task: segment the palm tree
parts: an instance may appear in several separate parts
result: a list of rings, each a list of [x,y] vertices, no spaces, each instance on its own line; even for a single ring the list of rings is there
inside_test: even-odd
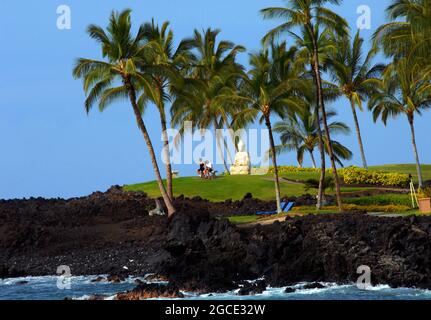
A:
[[[334,40],[338,45],[336,50],[331,51],[327,62],[329,66],[333,80],[341,93],[349,100],[355,125],[358,142],[364,168],[368,169],[361,133],[360,127],[357,115],[356,106],[362,111],[362,102],[371,95],[374,90],[377,80],[376,76],[383,71],[384,65],[371,66],[371,62],[376,53],[376,50],[371,50],[364,59],[362,47],[364,42],[357,32],[352,42],[347,35]]]
[[[311,45],[306,47],[311,49],[312,71],[315,82],[317,99],[326,135],[326,140],[336,185],[336,194],[338,206],[340,211],[342,210],[342,203],[339,176],[337,172],[336,163],[331,142],[330,133],[328,126],[324,101],[323,92],[323,83],[321,75],[321,65],[318,41],[320,37],[319,27],[323,26],[325,30],[329,30],[339,35],[343,35],[347,33],[348,26],[345,20],[324,6],[327,3],[338,5],[343,1],[339,0],[285,0],[287,6],[283,7],[272,7],[261,10],[262,15],[266,19],[276,19],[281,18],[285,20],[282,24],[274,28],[264,37],[263,41],[267,43],[269,40],[286,33],[292,34],[292,30],[296,27],[300,27],[303,31],[307,33]],[[322,198],[321,192],[319,192],[319,203]]]
[[[305,153],[308,153],[315,169],[317,167],[314,155],[315,148],[317,148],[319,144],[318,132],[316,119],[317,115],[314,107],[309,106],[288,116],[283,121],[277,122],[274,126],[274,131],[280,134],[281,145],[276,147],[277,153],[292,151],[296,151],[298,163],[302,166]],[[352,157],[352,152],[335,139],[330,142],[333,146],[336,160],[342,167],[342,160],[350,160]],[[350,130],[345,123],[334,121],[328,126],[332,136],[336,134],[349,134]],[[336,111],[327,111],[328,120],[336,115]],[[329,153],[329,149],[325,149],[325,153]]]
[[[164,22],[161,28],[153,22],[144,24],[143,30],[144,34],[144,39],[148,42],[146,56],[149,57],[149,63],[145,65],[146,70],[142,70],[143,73],[153,69],[152,75],[155,85],[154,96],[149,96],[145,93],[142,94],[138,101],[141,108],[145,107],[147,100],[151,100],[157,108],[160,116],[164,148],[164,160],[166,168],[167,182],[167,191],[170,198],[173,199],[172,169],[169,150],[169,141],[167,131],[167,121],[165,107],[165,103],[171,100],[170,90],[172,85],[181,85],[182,80],[181,71],[187,68],[194,58],[190,51],[192,44],[192,40],[188,39],[182,40],[176,49],[174,47],[174,38],[173,31],[169,29],[169,22]]]
[[[114,101],[121,99],[128,99],[131,104],[138,126],[145,140],[159,187],[170,218],[175,213],[175,209],[163,183],[152,143],[142,116],[141,110],[137,102],[137,95],[141,90],[151,96],[155,96],[153,78],[149,75],[138,70],[144,70],[145,60],[143,53],[146,47],[142,45],[145,37],[144,26],[141,26],[134,37],[131,32],[131,10],[125,10],[120,13],[112,12],[107,30],[95,25],[89,25],[88,34],[100,44],[104,60],[97,60],[81,58],[77,60],[73,72],[74,78],[82,78],[84,83],[84,89],[87,95],[85,107],[88,113],[97,101],[101,112]]]
[[[430,71],[425,72],[422,66],[413,59],[401,58],[388,66],[383,74],[383,79],[381,82],[379,92],[375,93],[369,101],[369,109],[373,111],[374,122],[380,117],[385,126],[389,117],[395,118],[400,115],[405,115],[408,121],[410,127],[414,158],[415,158],[419,183],[420,188],[423,186],[423,180],[418,150],[416,143],[414,121],[416,114],[421,115],[421,112],[431,107],[431,98]]]
[[[273,45],[270,53],[267,48],[256,54],[250,55],[250,61],[251,69],[248,73],[248,75],[243,77],[239,92],[235,95],[226,95],[219,97],[224,101],[236,105],[247,105],[236,116],[236,121],[240,122],[242,126],[253,121],[259,117],[261,123],[264,122],[269,133],[270,154],[274,167],[275,191],[277,206],[277,211],[281,213],[280,196],[280,190],[277,160],[274,139],[271,122],[271,117],[274,115],[282,116],[291,110],[299,109],[302,101],[299,97],[298,92],[304,89],[304,80],[298,78],[303,71],[303,64],[296,61],[297,53],[297,48],[292,48],[286,51],[286,44],[283,43],[277,46]]]
[[[314,66],[313,59],[313,43],[310,38],[309,34],[304,27],[300,28],[301,33],[297,34],[291,32],[290,34],[294,39],[298,47],[302,48],[299,55],[304,62],[309,65],[310,69],[306,71],[307,77],[309,73],[314,80],[314,86],[310,83],[310,88],[314,89],[314,99],[313,97],[313,93],[308,93],[306,99],[309,101],[313,100],[317,109],[315,118],[319,144],[318,144],[320,156],[320,186],[318,190],[317,207],[320,210],[324,201],[324,190],[323,185],[326,179],[326,156],[324,139],[321,127],[322,124],[320,120],[319,111],[319,101],[317,95],[317,89],[315,89],[315,83],[316,83],[313,71]],[[318,32],[319,36],[317,40],[317,46],[319,50],[319,56],[322,66],[326,63],[328,53],[333,49],[332,32],[330,29],[326,29],[322,32]],[[330,99],[334,99],[337,97],[333,97]]]
[[[193,125],[199,129],[206,129],[213,127],[215,131],[217,144],[220,154],[223,155],[223,162],[226,174],[230,172],[224,154],[223,149],[224,142],[219,130],[230,126],[232,115],[238,110],[238,106],[230,105],[223,103],[217,96],[228,94],[236,91],[238,79],[243,73],[243,67],[236,62],[237,53],[246,51],[244,47],[235,44],[229,41],[217,41],[220,30],[207,29],[204,33],[195,30],[193,42],[193,46],[196,52],[196,62],[190,71],[189,77],[193,80],[180,89],[176,91],[176,98],[171,109],[173,124],[182,126],[187,120],[193,122]]]
[[[394,0],[386,11],[389,18],[390,22],[383,25],[378,28],[373,37],[376,46],[381,46],[386,55],[395,59],[406,57],[414,58],[424,65],[429,65],[429,53],[431,49],[431,4],[429,0]]]

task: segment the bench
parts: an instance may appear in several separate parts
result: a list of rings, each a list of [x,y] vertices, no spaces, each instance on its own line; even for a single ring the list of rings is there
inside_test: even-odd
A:
[[[216,179],[217,173],[219,171],[213,170],[211,173],[210,179],[211,178],[212,179]]]
[[[172,173],[172,178],[178,178],[179,176],[179,171],[174,171],[170,172]]]

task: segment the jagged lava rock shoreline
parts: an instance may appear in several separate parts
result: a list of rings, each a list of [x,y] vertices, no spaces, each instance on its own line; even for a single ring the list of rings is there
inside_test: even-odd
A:
[[[308,216],[291,218],[269,225],[244,228],[233,225],[222,217],[237,214],[248,214],[261,210],[272,210],[273,204],[248,197],[244,200],[213,203],[198,198],[190,199],[180,197],[174,200],[178,212],[169,224],[167,217],[148,217],[148,211],[154,207],[154,201],[141,193],[124,192],[117,186],[104,193],[99,192],[86,197],[67,200],[57,199],[0,200],[0,277],[55,275],[58,265],[69,265],[73,275],[90,275],[105,274],[142,276],[148,273],[155,273],[165,276],[173,287],[186,291],[203,292],[222,292],[235,289],[245,280],[264,278],[265,284],[275,287],[288,286],[302,281],[348,283],[356,281],[358,267],[365,264],[371,268],[373,284],[388,284],[394,287],[410,287],[431,288],[431,217],[410,217],[390,218],[372,217],[362,213]],[[296,200],[300,203],[312,202],[312,197],[308,196]]]

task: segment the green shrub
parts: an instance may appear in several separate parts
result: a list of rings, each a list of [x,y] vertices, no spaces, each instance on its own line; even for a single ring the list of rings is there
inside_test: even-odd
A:
[[[403,205],[376,205],[360,206],[349,204],[343,206],[343,210],[350,211],[355,211],[376,212],[386,212],[390,213],[392,212],[396,213],[397,212],[407,212],[412,209],[411,208],[411,207]]]
[[[411,206],[411,200],[410,195],[400,194],[386,194],[384,195],[379,195],[363,197],[355,198],[344,199],[343,202],[347,204],[362,205],[362,206],[377,205],[396,205]]]
[[[422,187],[424,188],[419,188],[418,192],[418,196],[421,198],[431,198],[431,187]]]
[[[349,185],[362,184],[381,186],[392,187],[407,187],[410,181],[409,174],[390,173],[375,171],[371,171],[353,166],[352,167],[344,168],[339,170],[340,174],[344,181],[344,183]]]
[[[344,205],[343,206],[343,211],[348,212],[360,211],[369,212],[402,213],[403,213],[407,212],[411,210],[411,207],[402,205],[371,205],[363,206],[352,204],[346,204]],[[325,209],[330,209],[335,210],[338,208],[336,207],[325,207]]]

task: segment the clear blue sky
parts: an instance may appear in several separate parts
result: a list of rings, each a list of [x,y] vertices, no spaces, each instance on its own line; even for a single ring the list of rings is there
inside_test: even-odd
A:
[[[133,8],[133,22],[138,23],[154,18],[158,21],[170,20],[177,39],[190,36],[194,28],[200,29],[210,27],[222,29],[221,37],[246,46],[249,51],[258,50],[260,39],[274,23],[262,21],[257,12],[263,7],[281,4],[281,0],[182,0],[180,8],[178,0],[141,1],[88,0],[46,0],[42,1],[2,0],[0,4],[0,38],[2,45],[0,60],[2,64],[0,88],[0,198],[17,198],[34,196],[57,197],[68,197],[84,195],[97,190],[106,190],[110,185],[134,183],[153,179],[153,174],[143,140],[135,124],[132,111],[127,103],[114,105],[102,115],[96,110],[87,116],[83,108],[84,95],[81,83],[72,78],[71,71],[75,57],[99,57],[98,49],[84,31],[90,22],[105,26],[111,9]],[[399,163],[413,163],[408,127],[404,118],[391,122],[387,128],[373,124],[370,114],[364,111],[360,116],[366,150],[370,164]],[[358,6],[364,4],[372,7],[372,29],[384,22],[384,9],[389,1],[349,0],[336,10],[348,19],[355,31]],[[425,114],[417,123],[418,144],[423,163],[431,163],[427,139],[431,114]],[[56,29],[57,7],[63,4],[69,5],[72,11],[72,30],[61,30]],[[160,149],[158,120],[154,112],[146,114],[145,118],[159,154]],[[347,101],[341,100],[333,105],[340,113],[339,118],[353,127],[352,118]],[[355,158],[350,164],[361,164],[354,134],[341,140],[355,152]],[[182,175],[193,174],[195,167],[179,166]],[[282,155],[281,163],[294,164],[294,156]],[[368,39],[372,31],[366,31],[361,34]],[[247,54],[240,57],[243,63],[247,63]]]

